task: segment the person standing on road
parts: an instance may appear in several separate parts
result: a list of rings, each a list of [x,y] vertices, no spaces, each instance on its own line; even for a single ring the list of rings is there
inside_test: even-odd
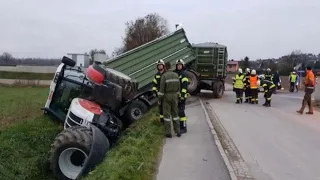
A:
[[[243,72],[241,68],[239,68],[238,71],[239,72],[235,77],[233,80],[233,87],[236,94],[236,100],[237,98],[236,103],[238,104],[243,102],[243,93],[245,77],[243,74]]]
[[[263,80],[261,84],[262,84],[263,89],[264,87],[264,92],[265,104],[264,102],[263,106],[270,107],[271,105],[271,97],[273,93],[276,88],[275,84],[271,81],[267,80]]]
[[[161,77],[164,72],[165,68],[165,64],[163,60],[162,61],[161,59],[157,61],[157,68],[158,72],[155,74],[152,84],[153,82],[152,92],[153,90],[154,96],[159,96],[157,95],[160,87],[160,81]],[[164,122],[163,115],[163,109],[162,105],[163,106],[161,101],[159,101],[158,106],[160,117],[160,122],[162,123]]]
[[[296,91],[297,93],[299,90],[299,88],[298,87],[300,82],[300,78],[298,74],[295,75],[297,76],[295,85]]]
[[[271,69],[269,68],[268,67],[264,76],[264,80],[273,81],[273,74],[271,73]]]
[[[273,76],[273,82],[276,86],[276,88],[274,89],[274,93],[275,95],[277,90],[279,86],[280,89],[281,87],[280,82],[281,84],[280,79],[280,77],[278,71],[276,71]]]
[[[178,74],[180,81],[180,91],[178,105],[178,114],[180,118],[180,132],[182,133],[186,133],[187,131],[187,117],[185,113],[186,99],[188,94],[187,91],[189,81],[185,73],[184,66],[185,62],[181,59],[180,59],[176,61],[176,69],[173,71]]]
[[[309,111],[305,113],[308,114],[312,115],[313,113],[312,101],[311,96],[314,91],[315,84],[315,80],[314,75],[312,71],[310,66],[308,66],[306,70],[306,74],[304,83],[305,85],[305,94],[302,102],[302,106],[299,111],[295,111],[300,114],[303,114],[304,108],[305,110],[306,105],[308,105]]]
[[[258,104],[258,76],[256,74],[256,70],[253,69],[251,72],[251,74],[249,78],[250,86],[251,94],[252,98],[251,100],[251,104]]]
[[[292,74],[291,74],[289,79],[290,83],[290,92],[294,92],[295,84],[296,86],[297,76],[295,71],[293,71]]]
[[[247,67],[245,71],[246,73],[244,80],[244,84],[245,98],[245,103],[247,103],[251,102],[251,97],[250,88],[250,84],[249,80],[250,76],[250,69],[248,68]]]
[[[165,131],[165,137],[171,138],[172,137],[171,130],[171,119],[170,119],[172,116],[174,131],[177,135],[179,137],[181,136],[179,123],[178,108],[178,95],[180,92],[180,83],[179,76],[171,70],[171,66],[170,62],[166,62],[168,63],[165,63],[165,68],[166,70],[161,77],[160,84],[160,89],[158,94],[159,98],[159,99],[163,104],[164,121]]]

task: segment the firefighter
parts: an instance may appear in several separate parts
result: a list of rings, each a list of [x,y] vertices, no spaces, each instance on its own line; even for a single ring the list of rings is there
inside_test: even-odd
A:
[[[185,112],[186,99],[188,94],[187,91],[189,81],[185,73],[184,66],[184,61],[181,59],[180,59],[176,61],[176,69],[173,71],[176,72],[178,74],[180,81],[180,91],[178,105],[178,112],[180,119],[180,132],[182,133],[186,133],[187,131],[187,123],[186,125],[187,118]]]
[[[237,98],[236,103],[238,104],[243,102],[243,92],[245,77],[241,68],[239,68],[238,71],[238,73],[233,80],[233,86],[234,90],[236,93],[236,100]]]
[[[305,113],[308,114],[312,115],[313,113],[313,109],[312,105],[311,96],[314,91],[315,85],[315,78],[310,66],[308,66],[306,70],[306,74],[304,82],[305,86],[305,94],[302,103],[302,107],[296,112],[302,115],[304,110],[306,106],[307,104],[309,108],[309,111]]]
[[[274,83],[271,81],[267,80],[263,80],[261,84],[262,84],[263,89],[264,87],[264,92],[265,104],[264,102],[263,106],[268,107],[272,106],[271,105],[271,97],[276,87]]]
[[[247,103],[251,102],[250,86],[249,80],[250,74],[250,69],[248,68],[246,68],[245,72],[246,72],[244,80],[244,84],[245,98],[245,103]]]
[[[264,76],[264,80],[273,81],[273,74],[271,73],[271,69],[269,68],[268,67]]]
[[[294,90],[297,80],[297,76],[295,71],[294,70],[291,74],[289,79],[290,83],[290,90],[289,88],[290,92],[294,92]]]
[[[254,104],[258,104],[258,76],[256,74],[256,70],[253,69],[251,72],[251,74],[249,78],[250,85],[251,97],[252,97],[251,99],[251,103]]]
[[[163,106],[164,123],[165,129],[165,137],[171,138],[172,137],[171,130],[171,116],[173,121],[174,131],[177,135],[179,137],[181,136],[179,122],[178,109],[178,105],[177,103],[178,99],[178,95],[180,91],[180,82],[179,77],[177,74],[170,70],[171,66],[170,62],[168,62],[164,65],[166,70],[161,77],[160,84],[160,89],[158,93],[159,99],[162,102]]]
[[[157,96],[159,88],[160,88],[160,81],[161,77],[164,72],[165,68],[165,64],[163,60],[162,61],[161,59],[157,61],[157,69],[158,71],[154,77],[153,81],[153,85],[152,90],[154,94],[154,96]],[[158,106],[160,117],[160,122],[162,123],[164,122],[163,115],[163,109],[162,105],[163,106],[161,101],[159,101]]]

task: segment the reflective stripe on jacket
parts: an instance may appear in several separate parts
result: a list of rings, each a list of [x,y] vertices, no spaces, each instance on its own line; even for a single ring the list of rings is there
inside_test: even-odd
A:
[[[249,77],[250,84],[250,88],[253,89],[257,89],[258,87],[258,76],[256,75],[252,76]]]
[[[161,96],[166,94],[167,93],[179,93],[180,91],[180,82],[179,78],[177,74],[171,71],[167,71],[161,76],[160,85],[160,89],[158,95]]]
[[[158,71],[154,77],[153,81],[152,82],[153,85],[152,90],[156,92],[158,92],[160,85],[160,81],[162,73],[159,72]]]
[[[243,89],[244,87],[244,81],[243,83],[245,76],[242,74],[237,74],[235,77],[233,84],[233,87],[237,89]]]
[[[174,72],[178,74],[180,82],[180,93],[181,97],[186,98],[187,96],[187,90],[189,82],[189,80],[186,75],[185,71],[183,70],[177,71],[179,70],[174,70]]]

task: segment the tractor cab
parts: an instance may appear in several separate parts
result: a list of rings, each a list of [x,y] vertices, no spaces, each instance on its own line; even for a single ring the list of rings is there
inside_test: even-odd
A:
[[[49,114],[62,121],[64,121],[66,117],[71,101],[75,98],[84,98],[88,97],[92,95],[92,90],[93,86],[91,82],[87,79],[85,74],[80,67],[75,67],[75,62],[67,57],[63,57],[62,62],[58,67],[55,74],[50,86],[49,94],[45,106],[41,109],[45,111],[43,112]]]

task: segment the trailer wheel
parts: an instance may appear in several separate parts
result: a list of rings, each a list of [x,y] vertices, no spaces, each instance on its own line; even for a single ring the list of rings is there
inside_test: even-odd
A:
[[[222,82],[220,81],[216,81],[218,82],[213,82],[213,97],[216,98],[221,98],[223,96],[224,92],[224,86]]]
[[[199,93],[199,81],[197,75],[190,71],[185,71],[186,75],[187,76],[189,80],[188,91],[191,95],[195,95],[195,94]]]
[[[49,161],[50,165],[50,169],[51,169],[55,177],[59,179],[75,179],[80,173],[82,169],[85,162],[89,155],[92,142],[93,141],[92,130],[89,128],[81,126],[74,126],[64,130],[58,134],[51,146],[50,157]]]
[[[127,126],[133,123],[139,119],[146,113],[148,109],[147,105],[143,102],[139,100],[135,100],[130,103],[130,104],[127,108],[125,112],[125,116],[127,121],[126,124]]]

